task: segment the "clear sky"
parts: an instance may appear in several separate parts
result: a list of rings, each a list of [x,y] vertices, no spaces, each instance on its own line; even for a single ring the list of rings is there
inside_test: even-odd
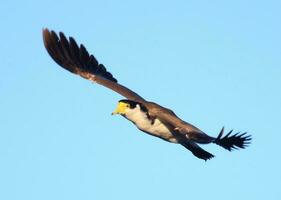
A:
[[[182,199],[214,199],[219,200],[256,199],[281,199],[281,158],[280,154],[281,126],[281,52],[280,1],[188,1],[184,0],[166,1],[161,0],[123,1],[104,0],[100,1],[37,1],[33,0],[17,1],[0,1],[1,37],[0,52],[0,200],[46,200],[103,199],[107,200]],[[247,131],[252,135],[253,141],[250,147],[244,150],[229,152],[215,145],[207,145],[203,147],[214,154],[215,158],[207,162],[198,159],[180,145],[171,144],[142,133],[122,117],[110,115],[122,97],[101,86],[93,84],[60,68],[49,56],[43,47],[41,30],[46,27],[73,37],[80,43],[84,43],[89,52],[95,55],[120,82],[134,90],[147,99],[172,109],[183,119],[197,126],[210,135],[216,136],[223,125],[227,130]]]

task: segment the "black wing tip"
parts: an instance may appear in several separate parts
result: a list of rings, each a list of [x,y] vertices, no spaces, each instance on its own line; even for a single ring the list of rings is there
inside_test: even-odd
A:
[[[210,154],[210,155],[203,158],[202,158],[205,162],[214,158],[215,156],[212,154]]]
[[[223,138],[222,136],[224,131],[224,127],[223,127],[220,133],[214,142],[215,143],[220,146],[230,151],[237,149],[244,149],[250,145],[251,144],[252,136],[248,134],[245,132],[242,133],[238,132],[232,135],[230,134],[234,131],[233,130],[229,131]]]
[[[212,154],[204,150],[204,152],[202,152],[194,154],[194,155],[200,159],[204,160],[206,162],[209,160],[213,159],[215,156]]]
[[[110,72],[108,72],[104,66],[98,63],[98,62],[94,56],[89,54],[87,50],[83,44],[78,45],[74,38],[72,37],[67,38],[63,32],[59,32],[58,34],[54,31],[47,28],[42,28],[42,32],[44,44],[49,54],[54,60],[58,64],[62,67],[71,72],[76,73],[80,71],[100,76],[101,77],[114,82],[118,82],[117,81]]]
[[[204,150],[202,151],[204,152],[192,152],[194,156],[195,156],[200,159],[204,160],[206,162],[209,160],[213,159],[215,156],[212,154]]]
[[[207,151],[206,151],[197,145],[192,143],[188,141],[184,141],[186,142],[181,143],[185,148],[192,152],[192,154],[198,158],[203,160],[206,161],[207,161],[215,157],[215,156]]]

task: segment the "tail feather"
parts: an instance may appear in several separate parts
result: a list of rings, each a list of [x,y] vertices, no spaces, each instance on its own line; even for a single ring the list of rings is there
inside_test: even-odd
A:
[[[230,134],[234,131],[232,130],[229,132],[223,137],[222,138],[224,131],[224,127],[223,127],[218,136],[214,141],[214,143],[230,151],[234,150],[232,149],[237,149],[241,148],[242,149],[246,148],[250,143],[251,139],[251,135],[247,135],[247,132],[240,134],[240,132],[237,133],[233,135]]]

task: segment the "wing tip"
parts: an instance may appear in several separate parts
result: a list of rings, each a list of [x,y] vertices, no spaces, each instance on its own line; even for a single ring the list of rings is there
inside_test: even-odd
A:
[[[87,50],[83,44],[78,45],[74,38],[72,37],[67,38],[63,32],[58,32],[58,34],[54,31],[47,28],[42,28],[42,33],[44,45],[49,54],[54,60],[58,64],[62,67],[69,71],[73,73],[80,72],[88,73],[99,76],[103,78],[117,83],[117,79],[113,77],[111,73],[107,71],[105,67],[97,62],[94,56],[89,54]],[[83,53],[83,59],[81,56]]]

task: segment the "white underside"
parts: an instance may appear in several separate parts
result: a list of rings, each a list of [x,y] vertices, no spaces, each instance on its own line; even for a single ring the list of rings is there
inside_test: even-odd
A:
[[[151,121],[144,112],[140,109],[139,105],[137,105],[136,108],[127,110],[125,116],[128,120],[132,121],[140,130],[149,134],[163,139],[170,142],[177,143],[177,140],[171,132],[161,121],[156,118],[154,121],[154,123],[151,123]]]

